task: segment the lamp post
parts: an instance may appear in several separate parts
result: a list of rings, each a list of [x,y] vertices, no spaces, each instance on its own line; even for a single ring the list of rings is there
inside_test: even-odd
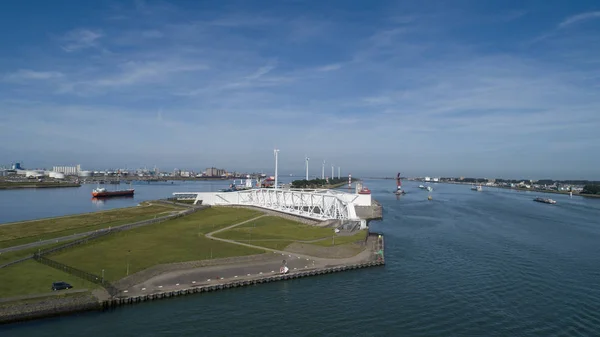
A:
[[[309,161],[309,157],[307,157],[305,158],[306,162],[306,178],[305,178],[308,182],[309,178],[308,167]]]
[[[341,169],[338,165],[338,179],[342,178],[341,177]]]
[[[331,179],[334,179],[334,165],[332,165],[331,168]]]
[[[325,179],[324,173],[325,167],[325,160],[323,161],[322,170],[322,175],[321,179]]]
[[[130,254],[131,250],[128,250],[127,261],[127,267],[126,274],[128,277],[129,273],[129,268],[130,258]]]
[[[278,157],[279,149],[274,149],[275,163],[275,189],[279,188],[278,187]]]

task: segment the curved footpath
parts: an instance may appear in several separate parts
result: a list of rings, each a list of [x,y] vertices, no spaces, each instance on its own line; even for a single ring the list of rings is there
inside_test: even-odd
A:
[[[271,275],[279,275],[279,269],[284,260],[291,272],[316,270],[330,267],[357,264],[371,260],[374,254],[368,247],[354,257],[334,259],[330,258],[322,258],[263,247],[237,241],[215,237],[215,234],[237,227],[265,216],[261,216],[238,223],[206,234],[207,238],[233,244],[240,245],[269,252],[263,255],[255,261],[250,261],[180,270],[169,271],[150,278],[142,282],[122,290],[121,295],[131,297],[161,292],[177,290],[189,287],[218,284],[231,281],[242,281],[265,277]]]

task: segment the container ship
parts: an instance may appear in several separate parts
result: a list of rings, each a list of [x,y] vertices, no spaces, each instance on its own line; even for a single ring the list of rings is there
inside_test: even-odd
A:
[[[97,188],[92,191],[92,196],[95,197],[104,197],[125,196],[133,196],[134,192],[134,189],[129,189],[112,191],[108,191],[104,188]]]

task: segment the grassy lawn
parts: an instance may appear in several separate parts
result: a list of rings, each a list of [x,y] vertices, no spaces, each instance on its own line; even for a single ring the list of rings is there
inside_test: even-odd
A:
[[[241,240],[237,240],[240,242],[247,243],[258,246],[274,249],[279,250],[283,250],[290,244],[294,242],[295,241],[289,240],[267,240],[269,241],[261,240],[253,240],[249,242],[247,241]]]
[[[148,219],[158,216],[166,215],[170,212],[182,209],[176,206],[158,204],[152,205],[140,206],[106,211],[69,216],[43,219],[23,222],[0,225],[0,248],[8,247],[49,239],[115,226]]]
[[[282,250],[288,245],[294,242],[304,242],[309,241],[310,244],[322,246],[330,246],[334,245],[333,237],[334,233],[332,228],[323,228],[304,224],[294,221],[274,216],[268,216],[214,235],[217,237],[274,249]],[[365,239],[367,231],[360,231],[355,234],[350,236],[345,236],[335,235],[335,246],[351,243]]]
[[[74,289],[87,289],[91,290],[99,287],[99,285],[89,282],[55,269],[31,260],[4,268],[0,269],[0,298],[48,293],[51,292],[51,286],[53,282],[60,281],[64,281],[73,285]]]
[[[335,246],[352,243],[359,241],[364,241],[368,232],[365,230],[361,230],[355,234],[348,236],[340,236],[336,235],[334,240],[331,238],[324,240],[311,243],[311,244],[321,246],[333,246],[335,243]]]
[[[220,228],[226,227],[258,216],[263,214],[257,211],[246,209],[212,207],[181,218],[117,233],[69,250],[57,253],[49,257],[55,260],[88,272],[99,275],[104,268],[106,280],[113,281],[126,277],[127,264],[129,260],[129,273],[131,274],[159,264],[200,260],[214,258],[219,258],[259,254],[264,251],[238,245],[230,244],[206,238],[204,234]]]
[[[266,216],[238,227],[219,233],[215,234],[216,237],[239,241],[257,240],[266,239],[271,240],[275,239],[284,241],[315,240],[333,236],[333,229],[329,228],[323,228],[304,224],[294,221],[274,216]]]
[[[63,241],[58,243],[54,243],[31,248],[8,252],[0,253],[0,265],[26,257],[32,255],[39,250],[43,250],[51,248],[69,243],[78,239],[73,239],[75,240],[71,240]]]

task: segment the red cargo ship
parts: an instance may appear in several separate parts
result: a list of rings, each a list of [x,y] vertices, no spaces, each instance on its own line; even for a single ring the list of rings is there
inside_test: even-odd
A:
[[[133,196],[134,193],[134,189],[119,190],[113,191],[108,191],[104,188],[97,188],[92,191],[92,196],[95,197],[103,197],[124,196]]]

